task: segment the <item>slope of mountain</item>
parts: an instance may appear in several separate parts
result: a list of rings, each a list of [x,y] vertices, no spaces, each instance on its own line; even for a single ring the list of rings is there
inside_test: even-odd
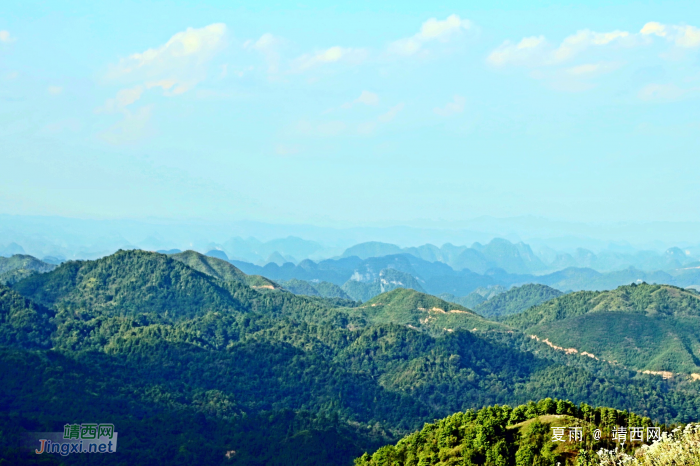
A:
[[[311,283],[303,280],[295,279],[291,280],[285,281],[280,282],[280,285],[285,289],[293,293],[298,295],[315,296],[322,296]]]
[[[0,284],[0,345],[5,345],[31,349],[40,348],[47,348],[51,346],[50,337],[54,327],[50,320],[54,314],[44,307],[31,302],[6,286]]]
[[[371,455],[366,453],[355,461],[355,466],[390,466],[476,464],[499,465],[537,465],[576,464],[581,465],[596,464],[592,460],[600,449],[626,451],[629,455],[642,445],[639,441],[620,445],[610,433],[612,428],[618,425],[641,427],[644,431],[654,425],[650,419],[636,414],[605,407],[594,408],[585,404],[577,406],[569,401],[546,398],[536,403],[532,402],[512,408],[508,406],[489,406],[476,411],[460,412],[430,424],[402,439],[397,444],[383,447]],[[569,438],[568,432],[571,427],[579,427],[583,435],[579,439]],[[560,427],[564,433],[561,442],[555,440],[553,427]],[[596,440],[590,433],[597,428],[605,434]],[[657,425],[664,432],[671,430]]]
[[[529,284],[519,287],[515,287],[510,290],[493,297],[475,307],[474,311],[479,314],[486,317],[501,317],[519,313],[531,307],[562,295],[561,291],[552,288],[545,285],[535,284]]]
[[[488,321],[465,307],[453,303],[449,303],[439,298],[410,289],[399,288],[392,291],[381,294],[377,296],[348,312],[358,314],[373,324],[385,324],[390,323],[404,325],[417,329],[422,329],[439,332],[450,331],[457,329],[484,329],[505,328],[494,322]]]
[[[52,270],[57,266],[42,261],[28,255],[17,254],[10,257],[0,257],[0,284],[11,285],[25,278],[38,273],[45,273]]]
[[[46,306],[54,306],[75,312],[87,308],[101,311],[109,315],[134,315],[145,312],[167,313],[175,319],[209,310],[244,309],[244,305],[228,291],[209,277],[165,255],[137,250],[123,251],[96,261],[76,261],[66,262],[51,272],[30,277],[15,284],[13,288],[22,295]],[[235,281],[227,282],[231,286],[240,288],[246,286]]]
[[[564,348],[569,348],[640,371],[680,373],[700,373],[700,295],[695,292],[670,286],[641,284],[620,287],[612,291],[598,292],[579,292],[561,296],[508,318],[505,322],[541,339],[547,339],[554,345]]]
[[[382,293],[399,288],[406,288],[424,292],[424,290],[420,283],[411,274],[403,272],[393,268],[388,268],[380,271],[376,278],[372,278],[374,274],[361,275],[357,274],[343,285],[342,290],[353,299],[357,301],[366,301]]]
[[[24,321],[41,323],[47,313],[57,313],[43,328],[50,332],[50,349],[22,349],[25,339],[5,339],[0,346],[1,451],[17,447],[13,440],[23,431],[61,431],[67,419],[109,419],[129,434],[120,439],[121,460],[129,464],[190,464],[219,465],[235,455],[235,463],[248,466],[267,464],[347,464],[351,458],[421,427],[425,422],[455,412],[497,403],[515,405],[546,396],[637,410],[661,422],[697,419],[700,400],[692,381],[665,382],[659,378],[637,374],[590,358],[566,355],[461,307],[412,290],[399,289],[380,295],[360,308],[332,308],[320,298],[308,298],[277,290],[255,290],[235,280],[222,281],[164,255],[139,251],[122,251],[97,261],[67,262],[51,272],[26,279],[9,292],[11,307],[2,325],[25,334]],[[47,305],[47,312],[40,309],[14,292],[21,292]],[[143,440],[156,429],[159,434],[152,445],[144,447]],[[46,340],[43,333],[30,346],[42,346]],[[471,332],[459,328],[483,328],[497,331]]]
[[[278,289],[281,287],[271,280],[264,277],[253,275],[248,275],[244,273],[227,261],[208,255],[203,255],[194,251],[189,250],[184,252],[171,255],[171,258],[183,263],[193,269],[222,281],[236,281],[245,284],[254,288],[261,288]]]

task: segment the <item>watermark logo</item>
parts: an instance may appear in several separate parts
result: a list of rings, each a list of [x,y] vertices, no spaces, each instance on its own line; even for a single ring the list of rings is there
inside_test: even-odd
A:
[[[622,443],[624,443],[629,439],[630,442],[644,442],[644,434],[646,434],[646,442],[650,442],[661,439],[661,431],[659,427],[631,427],[617,426],[611,429],[612,440]],[[565,435],[568,430],[568,441],[583,441],[583,429],[580,427],[552,427],[552,442],[566,442]],[[594,440],[600,440],[602,436],[601,429],[596,429],[592,432]]]
[[[117,442],[118,434],[115,430],[114,425],[110,423],[84,423],[82,424],[65,424],[63,432],[35,432],[25,434],[24,445],[32,450],[36,454],[58,454],[65,456],[72,454],[89,453],[115,453],[117,449]]]

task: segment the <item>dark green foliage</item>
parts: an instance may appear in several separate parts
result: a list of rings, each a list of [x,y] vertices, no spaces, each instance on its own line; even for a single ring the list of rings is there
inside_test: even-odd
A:
[[[0,284],[8,285],[12,285],[23,279],[35,274],[49,272],[57,266],[46,263],[28,255],[15,255],[8,258],[4,257],[0,257]]]
[[[22,348],[47,348],[51,346],[50,337],[55,328],[51,319],[53,313],[44,307],[33,303],[0,283],[0,345],[14,346]]]
[[[561,296],[563,293],[558,290],[549,287],[545,285],[533,284],[527,284],[520,287],[513,288],[505,293],[499,294],[482,303],[474,308],[475,312],[486,317],[501,317],[520,313],[531,307],[535,306],[554,298]]]
[[[611,438],[611,428],[615,426],[649,427],[653,425],[650,419],[637,416],[633,413],[607,408],[593,408],[585,403],[578,406],[569,401],[546,398],[536,403],[532,402],[514,408],[496,405],[457,413],[430,424],[425,424],[421,430],[403,438],[395,445],[384,446],[371,455],[366,453],[355,460],[355,466],[438,466],[461,465],[506,466],[554,466],[558,463],[567,465],[584,464],[592,457],[594,450],[601,448],[614,448],[617,444]],[[582,441],[553,442],[552,427],[581,427],[584,435]],[[602,438],[598,440],[593,439],[592,433],[595,428],[601,429]],[[633,447],[628,444],[626,448],[629,452]]]
[[[0,353],[0,424],[5,432],[60,430],[65,422],[107,421],[120,425],[120,461],[131,466],[145,464],[261,465],[266,464],[347,464],[357,455],[398,439],[433,419],[494,404],[520,404],[547,397],[633,409],[658,421],[688,421],[700,418],[700,398],[696,385],[645,376],[589,358],[565,355],[499,323],[489,322],[465,308],[413,290],[399,289],[378,296],[361,307],[332,307],[330,298],[298,296],[278,289],[254,289],[239,280],[222,280],[160,254],[123,250],[99,261],[66,263],[49,273],[30,277],[14,286],[34,303],[5,288],[2,327]],[[486,424],[495,438],[474,446],[472,460],[516,458],[501,416],[494,411],[454,438],[476,438]],[[508,420],[524,422],[539,412],[574,413],[574,404],[544,401],[510,414]],[[0,437],[0,455],[15,464],[18,452],[15,433]],[[458,444],[448,434],[430,458],[459,458]],[[67,457],[61,462],[78,463],[86,459]],[[149,444],[151,430],[161,433]]]
[[[292,293],[300,295],[313,296],[321,296],[314,286],[309,282],[303,280],[295,279],[281,282],[280,283],[284,288]]]
[[[565,348],[572,348],[592,354],[597,357],[639,370],[692,373],[700,371],[700,296],[693,292],[670,286],[641,284],[625,286],[606,292],[577,292],[551,300],[505,320],[509,324]]]
[[[474,329],[503,328],[500,324],[486,320],[464,307],[453,303],[449,303],[439,298],[410,289],[399,288],[392,291],[379,295],[348,312],[352,315],[361,316],[370,322],[377,324],[392,323],[411,326],[416,329],[426,329],[440,333],[457,329]]]

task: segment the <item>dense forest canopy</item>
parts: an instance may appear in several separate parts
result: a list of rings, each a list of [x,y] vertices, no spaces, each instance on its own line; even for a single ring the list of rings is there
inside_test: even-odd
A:
[[[141,251],[122,251],[99,260],[66,262],[48,273],[35,274],[0,290],[0,396],[5,435],[0,436],[0,448],[13,465],[28,460],[18,448],[19,434],[25,431],[61,431],[63,424],[101,418],[120,425],[119,458],[130,464],[221,464],[228,452],[234,451],[236,464],[350,464],[353,459],[421,429],[425,423],[460,412],[468,414],[485,406],[515,406],[550,397],[568,401],[567,415],[575,415],[583,404],[629,409],[654,423],[688,422],[700,418],[700,390],[691,377],[664,378],[578,354],[569,354],[530,337],[531,327],[587,314],[592,303],[618,302],[595,293],[566,295],[532,308],[506,322],[492,322],[462,306],[414,290],[398,288],[359,305],[338,297],[298,296],[276,286],[261,286],[224,264],[192,255],[185,258]],[[696,311],[680,309],[695,296],[674,288],[639,286],[613,292],[627,298],[634,311],[687,319]],[[142,433],[162,423],[170,427],[151,447],[144,447]],[[583,310],[566,310],[558,320],[538,308],[565,305],[552,303],[581,303]],[[69,457],[60,461],[80,462]]]

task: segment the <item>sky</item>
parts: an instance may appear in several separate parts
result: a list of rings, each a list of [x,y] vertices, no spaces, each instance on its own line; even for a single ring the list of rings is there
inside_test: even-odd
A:
[[[148,218],[225,220],[336,226],[459,225],[484,215],[500,218],[531,216],[573,222],[698,222],[700,197],[700,3],[696,1],[537,1],[338,2],[168,1],[0,1],[0,214],[64,216],[78,218]]]

